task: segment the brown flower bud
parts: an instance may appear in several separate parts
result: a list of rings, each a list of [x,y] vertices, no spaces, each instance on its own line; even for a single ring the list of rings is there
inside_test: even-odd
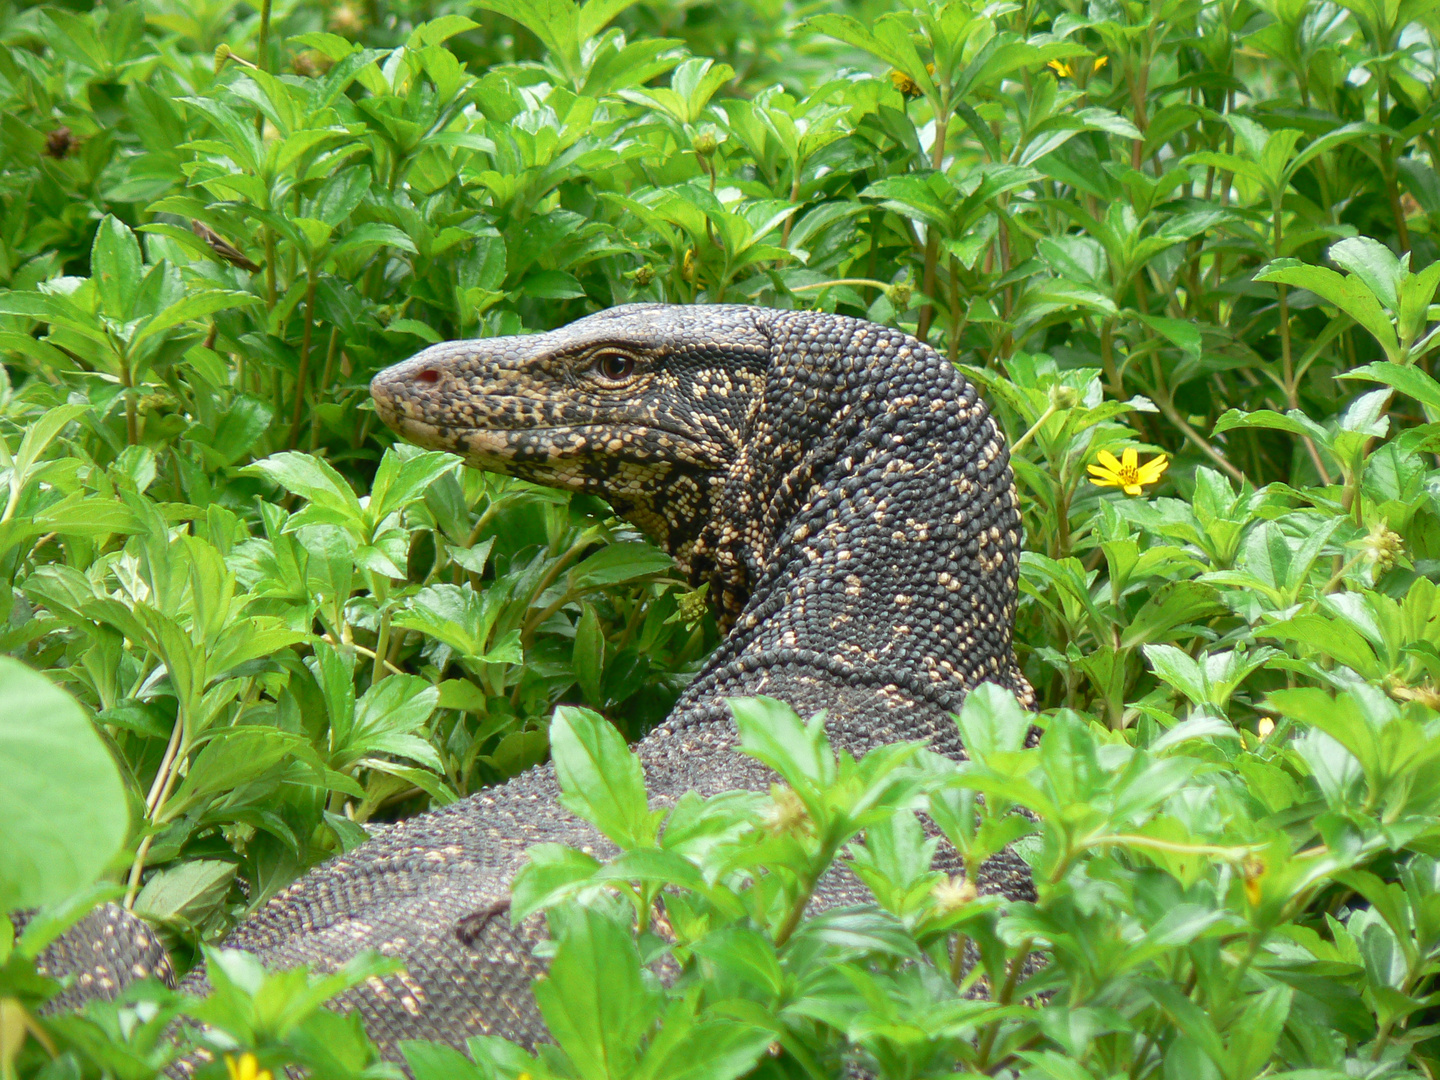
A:
[[[47,136],[44,153],[48,156],[57,160],[65,159],[78,145],[78,141],[74,136],[71,129],[63,125],[56,128]]]

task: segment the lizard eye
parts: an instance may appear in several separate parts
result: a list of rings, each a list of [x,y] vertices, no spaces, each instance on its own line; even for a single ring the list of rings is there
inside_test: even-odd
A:
[[[620,383],[630,378],[634,371],[635,365],[634,359],[622,353],[606,352],[595,356],[593,363],[593,368],[603,380],[613,383]]]
[[[416,373],[415,378],[419,382],[431,385],[438,383],[441,374],[436,370],[431,368],[426,368]]]

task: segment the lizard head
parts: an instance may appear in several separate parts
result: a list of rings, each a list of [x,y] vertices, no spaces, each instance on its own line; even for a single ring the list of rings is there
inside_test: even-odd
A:
[[[370,388],[381,419],[406,439],[423,447],[453,451],[474,466],[541,484],[604,496],[618,512],[655,537],[684,563],[686,551],[713,512],[713,500],[746,441],[746,427],[761,395],[770,358],[769,342],[753,308],[693,307],[646,304],[614,308],[549,333],[440,343],[376,376]]]

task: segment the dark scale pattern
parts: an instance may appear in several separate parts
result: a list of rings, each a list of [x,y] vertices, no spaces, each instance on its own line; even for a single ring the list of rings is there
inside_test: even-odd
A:
[[[1021,536],[1017,499],[1000,432],[972,386],[934,351],[896,330],[844,317],[736,306],[684,307],[637,305],[613,309],[549,334],[440,344],[378,375],[371,387],[381,417],[409,441],[461,454],[478,466],[601,496],[666,547],[693,583],[710,582],[728,635],[664,724],[637,745],[655,801],[669,804],[686,791],[767,790],[773,776],[737,752],[724,697],[764,693],[789,701],[803,716],[826,708],[833,742],[857,755],[887,741],[924,738],[944,754],[963,755],[951,714],[972,686],[991,680],[1034,702],[1012,654],[1012,631]],[[509,882],[529,844],[559,840],[605,856],[609,844],[557,805],[554,772],[544,765],[494,789],[387,829],[381,836],[305,876],[242,923],[224,944],[256,953],[268,966],[333,969],[365,947],[403,958],[407,969],[347,996],[388,1056],[405,1037],[460,1043],[474,1033],[500,1034],[529,1043],[545,1036],[528,984],[542,968],[530,951],[541,930],[538,919],[515,930],[505,909]],[[978,887],[1019,898],[1033,895],[1023,864],[1007,854],[987,866]],[[841,869],[821,883],[816,908],[868,901],[864,887]]]

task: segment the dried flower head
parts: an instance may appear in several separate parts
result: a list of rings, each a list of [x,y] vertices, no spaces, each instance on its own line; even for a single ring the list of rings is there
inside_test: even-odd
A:
[[[1417,701],[1430,710],[1440,711],[1440,691],[1431,680],[1427,679],[1418,686],[1412,686],[1394,679],[1387,683],[1387,688],[1394,698],[1405,701]]]
[[[63,125],[50,132],[46,139],[44,153],[48,156],[57,160],[65,159],[78,145],[78,141],[69,127]]]

